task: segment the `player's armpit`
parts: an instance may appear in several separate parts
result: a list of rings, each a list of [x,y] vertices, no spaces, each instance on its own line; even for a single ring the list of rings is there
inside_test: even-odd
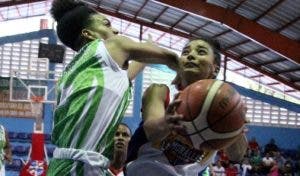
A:
[[[225,151],[228,156],[230,161],[240,161],[244,158],[244,154],[245,156],[248,145],[247,139],[245,135],[246,134],[241,134],[239,138],[232,144],[226,148],[225,147]]]

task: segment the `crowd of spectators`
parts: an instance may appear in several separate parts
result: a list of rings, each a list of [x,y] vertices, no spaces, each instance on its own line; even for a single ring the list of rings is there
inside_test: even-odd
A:
[[[210,166],[210,171],[212,176],[300,176],[300,148],[297,150],[290,150],[280,149],[276,144],[274,139],[270,139],[269,143],[264,146],[264,147],[259,145],[254,137],[249,140],[248,150],[243,160],[239,162],[230,161],[225,152],[221,151],[219,152],[215,163]]]

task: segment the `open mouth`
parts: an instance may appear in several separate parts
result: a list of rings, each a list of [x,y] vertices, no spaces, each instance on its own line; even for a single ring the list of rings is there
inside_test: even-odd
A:
[[[191,68],[200,67],[198,65],[192,62],[189,62],[183,65],[187,68]]]
[[[119,148],[121,148],[125,146],[124,143],[120,142],[116,143],[116,146]]]

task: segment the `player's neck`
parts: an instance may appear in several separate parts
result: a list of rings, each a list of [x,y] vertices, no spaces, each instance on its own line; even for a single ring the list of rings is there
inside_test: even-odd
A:
[[[123,168],[124,165],[126,160],[126,154],[118,154],[120,155],[115,155],[113,161],[111,163],[111,167],[112,165],[115,169],[119,169]]]

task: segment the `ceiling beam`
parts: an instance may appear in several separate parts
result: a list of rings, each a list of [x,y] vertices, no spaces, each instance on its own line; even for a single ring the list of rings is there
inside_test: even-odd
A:
[[[279,82],[270,82],[272,83],[268,83],[266,84],[270,86],[273,85],[277,85],[281,83]],[[293,88],[293,90],[294,90],[294,89]]]
[[[233,9],[232,7],[232,11],[234,11],[240,7],[246,0],[241,0]]]
[[[285,59],[281,58],[279,58],[279,59],[267,61],[261,64],[261,66],[264,66],[276,63],[285,61]]]
[[[164,37],[167,33],[166,32],[162,33],[154,42],[156,42],[154,43],[159,42],[160,39]]]
[[[278,75],[272,73],[263,69],[258,65],[256,65],[249,63],[245,61],[239,57],[233,54],[226,52],[225,51],[224,55],[229,57],[249,67],[257,71],[274,79],[281,82],[286,85],[298,90],[300,90],[300,85],[298,85],[283,78]]]
[[[240,15],[229,9],[226,9],[222,7],[201,1],[190,1],[187,4],[185,1],[163,0],[156,0],[156,2],[179,9],[180,10],[210,19],[218,22],[225,25],[234,30],[243,34],[249,38],[256,41],[261,44],[277,53],[282,56],[296,63],[300,64],[300,52],[296,52],[300,47],[300,43],[280,34],[269,29],[255,22]]]
[[[198,27],[194,30],[190,32],[191,36],[193,34],[204,27],[212,23],[211,21],[207,21],[206,23],[201,25],[201,26]]]
[[[295,23],[299,20],[300,20],[300,16],[299,16],[295,18],[289,22],[277,29],[276,28],[276,32],[280,32],[285,29],[291,25]]]
[[[216,38],[226,34],[232,31],[229,29],[227,30],[226,30],[220,33],[213,36],[212,38]]]
[[[252,40],[246,39],[248,40],[245,40],[241,42],[239,42],[235,44],[229,46],[225,48],[224,49],[224,50],[228,50],[240,45],[242,45],[251,41]]]
[[[268,49],[261,49],[247,53],[241,55],[242,58],[247,57],[251,55],[254,55],[268,51]]]
[[[278,7],[283,1],[284,3],[284,0],[280,0],[278,1],[274,4],[268,9],[265,11],[260,15],[254,19],[254,21],[258,21],[259,20],[266,15],[271,11]]]
[[[157,17],[152,20],[152,24],[154,24],[160,17],[160,16],[168,10],[168,7],[166,7],[156,16]]]
[[[0,2],[0,8],[3,7],[18,5],[25,4],[33,3],[37,2],[46,1],[44,0],[12,0],[8,1]]]
[[[296,90],[294,89],[289,89],[291,90],[286,90],[283,92],[288,93],[296,92]]]
[[[248,67],[241,67],[239,68],[232,70],[236,72],[248,69]]]
[[[252,78],[257,78],[264,77],[264,75],[262,74],[257,74],[259,75],[250,76],[249,78],[254,79]]]
[[[96,7],[98,11],[103,13],[109,15],[131,22],[135,23],[164,32],[171,33],[169,34],[175,35],[189,39],[190,38],[192,38],[192,35],[179,31],[156,24],[155,24],[141,20],[142,19],[134,19],[131,17],[126,16],[120,13],[114,12],[104,9],[100,7]],[[223,54],[257,71],[281,82],[289,86],[298,90],[300,90],[300,86],[287,81],[288,80],[286,80],[279,76],[264,70],[260,67],[256,65],[251,64],[241,59],[241,58],[230,53],[225,51],[222,51]]]
[[[185,15],[184,15],[174,23],[171,27],[172,28],[176,27],[181,21],[189,15],[187,12]]]
[[[120,32],[125,33],[126,33],[128,29],[128,28],[133,24],[129,22],[126,27],[125,27],[123,31]]]
[[[281,71],[275,73],[278,74],[284,74],[293,72],[300,71],[300,69],[298,66],[297,68],[293,68]]]
[[[180,38],[174,41],[172,41],[171,46],[181,41],[182,40],[184,39],[181,37]]]
[[[148,0],[146,0],[136,13],[134,14],[134,18],[138,18],[137,17],[141,11],[145,6],[148,2]]]

